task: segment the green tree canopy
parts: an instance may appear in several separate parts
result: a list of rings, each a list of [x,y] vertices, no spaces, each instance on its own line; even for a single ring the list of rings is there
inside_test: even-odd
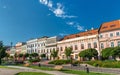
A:
[[[72,53],[72,49],[73,48],[69,47],[65,49],[65,54],[67,59],[70,58],[70,57]]]
[[[41,54],[41,56],[40,54],[41,58],[45,58],[46,56],[46,54]]]
[[[1,64],[1,59],[5,57],[7,53],[6,52],[6,47],[3,46],[3,42],[1,40],[0,43],[0,66]]]
[[[104,59],[108,59],[109,57],[109,55],[110,57],[113,49],[114,51],[114,48],[112,47],[108,47],[110,48],[106,48],[101,51],[102,56]]]
[[[34,53],[30,54],[30,56],[35,57],[35,58],[39,56],[39,54],[37,53]]]
[[[118,56],[119,58],[120,56],[120,47],[114,47],[114,49],[112,49],[111,54],[111,56],[115,57],[114,58]]]
[[[90,59],[93,57],[97,57],[98,55],[98,53],[96,49],[89,48],[91,49],[87,49],[80,52],[79,55],[81,57],[86,57]]]
[[[58,55],[58,50],[53,49],[52,54],[51,52],[51,56],[53,57],[54,60]]]
[[[29,57],[29,53],[25,53],[24,56],[25,58]]]
[[[23,54],[20,54],[17,56],[22,57],[23,57]]]

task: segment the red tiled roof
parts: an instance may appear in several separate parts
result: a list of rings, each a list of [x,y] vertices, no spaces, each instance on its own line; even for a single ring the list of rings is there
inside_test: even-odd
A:
[[[90,30],[85,32],[81,32],[77,34],[73,34],[71,35],[65,36],[63,40],[70,39],[74,38],[79,37],[85,36],[98,34],[98,29],[93,29],[95,30]]]
[[[109,31],[117,29],[120,29],[120,20],[116,20],[116,21],[107,22],[102,24],[99,30],[100,33],[103,32]]]

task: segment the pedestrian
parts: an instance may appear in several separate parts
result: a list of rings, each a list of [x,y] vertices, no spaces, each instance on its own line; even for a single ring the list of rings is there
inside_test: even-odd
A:
[[[87,73],[89,73],[89,69],[87,65],[85,65],[86,74]]]
[[[39,62],[38,66],[41,67],[41,64]]]

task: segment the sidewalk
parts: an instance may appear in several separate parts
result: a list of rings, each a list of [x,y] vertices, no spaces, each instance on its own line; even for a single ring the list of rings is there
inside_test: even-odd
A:
[[[35,69],[25,67],[13,66],[8,66],[6,67],[14,68],[18,68],[18,72],[41,72],[50,74],[55,75],[76,75],[74,74],[69,74],[63,73],[59,71],[47,71]],[[6,74],[0,74],[0,75],[4,75]],[[10,75],[9,72],[8,74],[5,75],[8,75],[9,74]],[[15,74],[16,74],[16,73],[15,72]],[[13,73],[13,75],[14,75],[14,74]]]

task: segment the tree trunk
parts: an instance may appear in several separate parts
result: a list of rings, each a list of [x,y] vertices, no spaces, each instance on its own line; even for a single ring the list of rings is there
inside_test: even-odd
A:
[[[2,61],[0,57],[0,66],[2,62]]]

